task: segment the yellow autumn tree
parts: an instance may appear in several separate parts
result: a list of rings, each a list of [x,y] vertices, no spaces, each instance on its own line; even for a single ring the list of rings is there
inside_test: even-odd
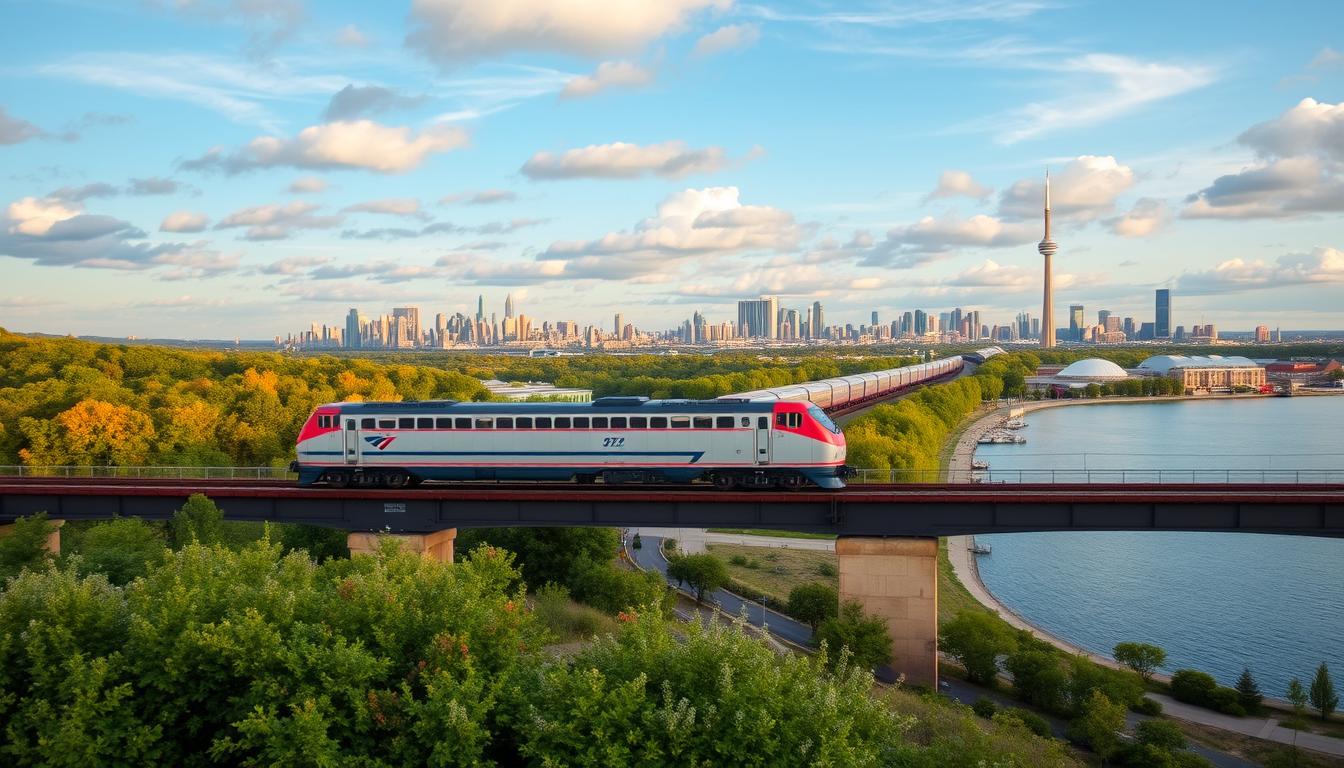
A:
[[[154,443],[155,431],[150,417],[130,407],[87,398],[49,421],[27,418],[20,421],[20,428],[28,438],[31,447],[19,451],[23,463],[31,465],[66,464],[97,466],[123,466],[140,464],[147,458]]]

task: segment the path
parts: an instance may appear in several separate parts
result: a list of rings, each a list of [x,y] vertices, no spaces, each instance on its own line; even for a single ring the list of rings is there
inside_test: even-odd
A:
[[[707,543],[717,543],[759,547],[773,547],[820,551],[834,551],[834,541],[826,539],[794,538],[741,534],[714,533],[704,529],[666,528],[640,528],[631,530],[640,532],[641,537],[650,536],[676,539],[678,550],[686,554],[693,554],[705,552]]]

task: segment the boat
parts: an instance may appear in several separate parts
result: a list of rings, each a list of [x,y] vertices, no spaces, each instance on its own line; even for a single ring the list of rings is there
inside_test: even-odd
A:
[[[969,539],[968,550],[972,553],[978,555],[987,555],[992,554],[992,548],[990,545],[978,542],[973,536]]]
[[[1013,429],[1013,430],[1025,428],[1027,424],[1024,419],[1018,418],[1010,419],[1004,422],[1002,426],[1007,429]]]
[[[1026,438],[1012,434],[1000,432],[1001,433],[989,433],[980,437],[977,442],[980,444],[1022,444],[1026,443]]]
[[[976,459],[972,461],[971,466],[973,470],[988,470],[990,466],[989,462],[982,459]]]

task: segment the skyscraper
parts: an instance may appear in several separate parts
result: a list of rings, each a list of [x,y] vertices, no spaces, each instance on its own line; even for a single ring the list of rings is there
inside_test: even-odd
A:
[[[811,338],[818,339],[823,337],[825,328],[823,307],[819,301],[815,301],[812,306],[810,324]]]
[[[1155,311],[1154,338],[1171,338],[1171,304],[1170,289],[1157,289],[1155,297]]]
[[[478,304],[475,318],[477,322],[483,321],[485,316],[484,309],[484,299],[483,295],[478,295]]]
[[[1044,286],[1043,309],[1041,321],[1041,348],[1051,348],[1055,346],[1055,331],[1052,304],[1052,256],[1057,252],[1057,244],[1051,239],[1050,224],[1050,190],[1048,170],[1045,177],[1044,236],[1038,245],[1038,252],[1044,257]]]
[[[393,309],[393,318],[401,320],[399,335],[396,340],[395,347],[400,348],[418,346],[420,339],[420,323],[418,313],[418,307],[401,307]]]
[[[746,337],[773,339],[778,338],[778,298],[771,296],[764,296],[757,300],[744,300],[738,302],[738,319],[739,335]]]
[[[506,295],[504,315],[506,320],[515,316],[514,309],[514,304],[511,293]]]
[[[361,347],[361,332],[362,320],[356,308],[351,308],[347,316],[344,343],[346,347],[356,349]]]
[[[1071,305],[1069,318],[1070,322],[1069,327],[1072,341],[1082,341],[1085,326],[1084,315],[1085,310],[1083,305]]]
[[[871,325],[875,326],[879,325],[879,314],[877,310],[873,310],[871,314]]]
[[[614,335],[618,338],[620,338],[625,324],[623,313],[615,313],[613,325],[614,329]]]

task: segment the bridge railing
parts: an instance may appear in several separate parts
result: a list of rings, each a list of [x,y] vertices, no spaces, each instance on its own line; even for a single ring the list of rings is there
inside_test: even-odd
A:
[[[244,479],[257,480],[264,479],[293,480],[298,476],[285,468],[267,467],[157,466],[48,466],[0,465],[0,477],[63,477],[106,478],[161,479]]]
[[[1111,484],[1137,483],[1147,484],[1344,484],[1344,468],[1336,469],[1053,469],[955,470],[860,469],[846,482],[853,484],[954,483]]]

